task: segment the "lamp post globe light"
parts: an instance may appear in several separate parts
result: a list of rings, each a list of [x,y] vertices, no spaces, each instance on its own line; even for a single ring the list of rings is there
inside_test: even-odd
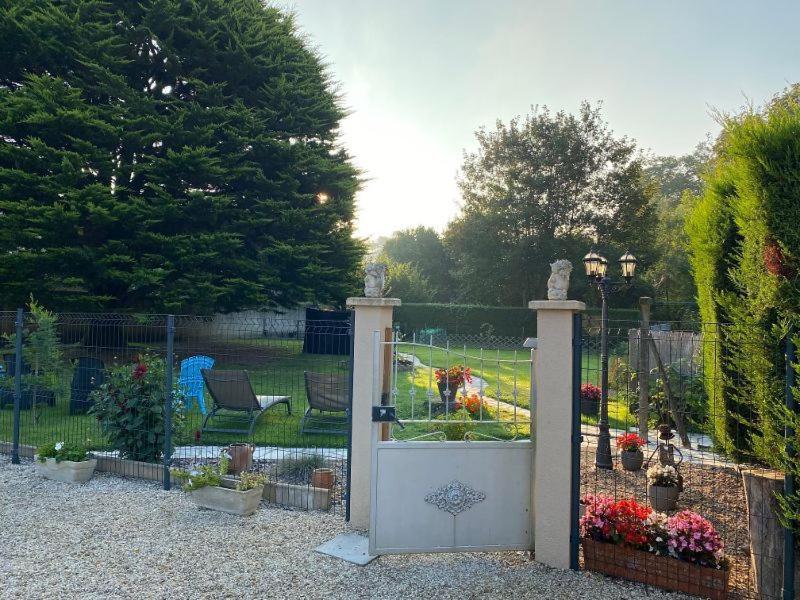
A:
[[[600,414],[598,425],[599,434],[596,451],[595,464],[597,468],[612,469],[613,465],[608,409],[608,297],[623,286],[629,285],[634,275],[637,263],[637,258],[628,251],[620,258],[619,262],[623,278],[624,284],[612,281],[607,275],[608,265],[607,259],[591,250],[583,259],[586,276],[599,290],[601,297],[601,385]]]

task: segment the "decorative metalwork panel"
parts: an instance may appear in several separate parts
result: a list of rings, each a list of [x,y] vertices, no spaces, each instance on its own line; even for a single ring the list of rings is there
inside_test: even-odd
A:
[[[484,492],[475,490],[469,486],[459,481],[455,480],[448,484],[437,489],[425,496],[424,500],[440,509],[450,513],[454,516],[469,509],[476,504],[485,500],[486,496]]]

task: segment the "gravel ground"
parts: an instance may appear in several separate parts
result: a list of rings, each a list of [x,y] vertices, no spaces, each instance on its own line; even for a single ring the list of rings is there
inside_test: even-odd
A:
[[[515,596],[540,599],[597,598],[608,600],[685,598],[588,573],[554,571],[529,560],[524,553],[383,556],[364,568],[314,553],[313,548],[344,530],[341,516],[313,512],[289,511],[264,505],[253,517],[242,518],[195,508],[179,491],[166,492],[151,483],[120,478],[100,473],[88,484],[78,487],[37,478],[30,462],[12,467],[6,457],[0,457],[0,598],[295,598],[507,598]]]

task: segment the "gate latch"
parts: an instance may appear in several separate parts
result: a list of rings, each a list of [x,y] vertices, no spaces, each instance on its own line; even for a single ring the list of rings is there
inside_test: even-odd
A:
[[[392,406],[372,406],[372,422],[395,423],[402,429],[404,429],[404,425],[399,421],[396,415],[396,407]]]

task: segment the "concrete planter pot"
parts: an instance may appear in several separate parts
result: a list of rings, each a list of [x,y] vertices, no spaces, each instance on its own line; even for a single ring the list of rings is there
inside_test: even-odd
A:
[[[678,486],[667,487],[648,485],[648,496],[651,506],[655,511],[662,512],[670,511],[675,509],[680,490]]]
[[[91,479],[97,465],[97,459],[90,459],[83,461],[65,461],[58,462],[53,458],[46,458],[44,463],[40,462],[38,456],[34,456],[36,473],[48,479],[68,483],[74,483],[81,484],[86,482]]]
[[[253,514],[258,509],[264,490],[264,485],[244,492],[229,488],[213,486],[207,486],[187,493],[189,497],[198,507],[237,515],[246,516]]]
[[[644,455],[640,449],[632,451],[621,451],[620,454],[621,462],[624,470],[629,471],[639,471],[643,465]]]

